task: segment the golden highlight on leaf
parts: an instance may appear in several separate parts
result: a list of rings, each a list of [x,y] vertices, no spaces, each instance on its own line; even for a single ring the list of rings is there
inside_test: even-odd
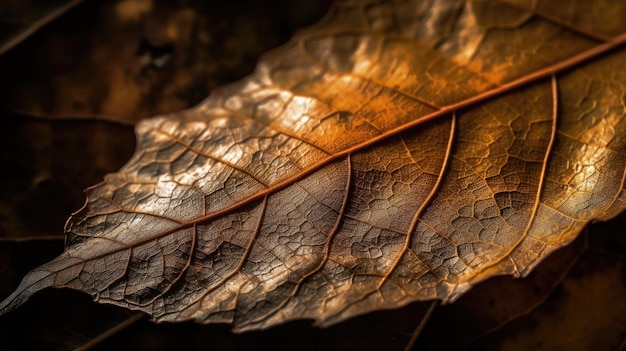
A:
[[[13,295],[0,304],[1,314],[13,309],[44,287],[68,287],[88,292],[98,301],[147,312],[157,321],[230,322],[237,331],[263,328],[294,319],[312,319],[325,326],[368,311],[402,306],[412,301],[438,299],[450,303],[479,281],[502,273],[522,277],[551,252],[569,243],[589,221],[610,219],[625,208],[624,181],[626,173],[626,47],[626,1],[498,1],[347,1],[337,3],[321,24],[302,32],[281,48],[263,57],[252,76],[217,90],[195,108],[141,122],[136,129],[138,144],[134,157],[120,170],[89,190],[86,204],[67,221],[65,253],[29,273]],[[600,19],[595,16],[609,6],[613,9]]]

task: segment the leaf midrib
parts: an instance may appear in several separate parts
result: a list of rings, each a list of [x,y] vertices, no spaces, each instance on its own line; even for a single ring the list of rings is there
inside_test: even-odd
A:
[[[433,113],[420,117],[415,120],[389,130],[368,140],[333,154],[307,167],[293,176],[280,181],[267,188],[260,191],[253,195],[226,208],[211,213],[182,225],[178,229],[187,227],[213,219],[284,188],[309,175],[321,168],[335,161],[397,135],[419,125],[452,113],[462,109],[504,94],[526,85],[554,75],[601,56],[621,46],[626,44],[626,32],[611,40],[589,49],[560,62],[514,80],[465,100],[443,107]],[[172,231],[164,232],[164,235],[178,230],[174,227]]]
[[[245,206],[281,190],[308,176],[327,165],[342,158],[393,137],[412,128],[487,100],[503,95],[516,89],[575,67],[585,62],[590,61],[626,44],[626,31],[620,35],[604,43],[598,45],[564,60],[479,94],[475,96],[441,108],[434,112],[420,117],[414,120],[387,131],[368,140],[333,154],[313,164],[294,175],[278,182],[256,193],[221,210],[215,211],[133,243],[121,248],[89,258],[89,260],[96,260],[116,252],[144,244],[153,240],[219,217]]]

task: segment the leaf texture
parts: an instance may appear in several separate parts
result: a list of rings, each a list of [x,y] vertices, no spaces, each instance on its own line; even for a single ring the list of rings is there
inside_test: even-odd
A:
[[[16,291],[0,305],[4,314],[44,287],[68,287],[88,292],[98,301],[145,311],[157,321],[227,322],[237,330],[265,328],[288,320],[310,318],[325,326],[372,310],[397,307],[419,299],[453,301],[482,279],[501,274],[525,275],[552,251],[570,242],[589,221],[610,219],[624,209],[625,146],[626,18],[614,14],[626,13],[625,1],[351,1],[337,3],[320,24],[299,34],[285,46],[265,56],[249,78],[217,90],[196,108],[143,121],[137,127],[138,146],[134,156],[121,170],[88,190],[87,204],[66,222],[66,251],[56,259],[30,272]]]

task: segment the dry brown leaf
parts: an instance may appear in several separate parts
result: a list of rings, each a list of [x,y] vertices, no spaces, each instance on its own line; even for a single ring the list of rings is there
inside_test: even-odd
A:
[[[49,286],[74,288],[90,293],[97,300],[144,311],[158,321],[229,322],[237,330],[262,328],[293,319],[310,318],[325,326],[371,310],[401,306],[415,300],[440,299],[449,303],[486,277],[503,274],[524,275],[551,252],[571,241],[589,221],[611,219],[624,208],[624,83],[626,79],[626,32],[626,2],[422,1],[405,2],[359,1],[338,3],[322,23],[302,33],[284,47],[264,57],[251,77],[219,90],[194,109],[144,121],[137,127],[138,150],[122,170],[89,190],[87,204],[67,221],[67,250],[55,260],[29,273],[16,292],[0,305],[3,313],[15,308],[36,291]]]

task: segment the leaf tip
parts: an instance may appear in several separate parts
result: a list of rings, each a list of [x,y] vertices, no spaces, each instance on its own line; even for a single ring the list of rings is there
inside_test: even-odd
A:
[[[35,293],[45,288],[53,286],[54,274],[50,272],[35,269],[27,274],[13,293],[0,302],[0,315],[3,315],[12,311],[20,306],[28,300]]]

